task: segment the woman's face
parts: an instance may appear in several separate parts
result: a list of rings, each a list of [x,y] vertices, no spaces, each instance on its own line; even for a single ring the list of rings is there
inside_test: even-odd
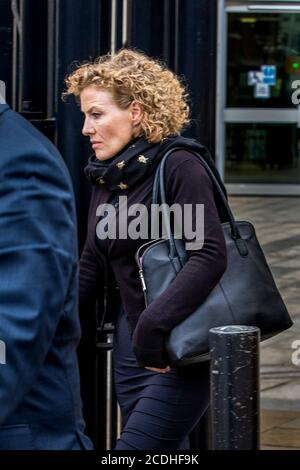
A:
[[[142,113],[141,106],[136,102],[132,102],[127,109],[122,109],[116,104],[110,91],[91,85],[83,89],[80,95],[81,109],[85,116],[84,127],[83,125],[82,134],[89,137],[96,156],[99,160],[106,160],[114,156],[135,137],[139,135]]]

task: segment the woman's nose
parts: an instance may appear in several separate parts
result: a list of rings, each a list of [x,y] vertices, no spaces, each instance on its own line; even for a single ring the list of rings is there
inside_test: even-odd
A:
[[[87,117],[84,122],[83,128],[82,129],[82,133],[84,136],[88,136],[94,133],[95,132],[93,126],[92,127],[91,123]]]

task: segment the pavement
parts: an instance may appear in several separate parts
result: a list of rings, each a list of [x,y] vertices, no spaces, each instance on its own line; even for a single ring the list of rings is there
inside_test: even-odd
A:
[[[260,450],[300,450],[300,412],[295,411],[267,410],[261,410],[261,433],[260,437],[261,445]]]
[[[229,200],[235,216],[237,220],[247,220],[253,223],[260,243],[270,266],[276,283],[294,322],[293,326],[288,330],[268,340],[261,343],[260,375],[261,405],[261,441],[262,449],[270,450],[277,449],[300,450],[300,197],[271,197],[231,196]]]

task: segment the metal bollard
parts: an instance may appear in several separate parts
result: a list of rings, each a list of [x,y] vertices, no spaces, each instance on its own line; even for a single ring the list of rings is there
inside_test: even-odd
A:
[[[111,323],[106,323],[103,328],[99,329],[98,334],[98,340],[96,346],[97,353],[96,362],[96,386],[97,392],[96,403],[96,427],[95,444],[97,450],[112,450],[120,433],[121,425],[121,420],[120,411],[117,402],[113,386],[112,354],[114,327]]]
[[[212,450],[254,450],[259,449],[259,350],[260,328],[244,326],[223,326],[225,327],[212,328],[209,333],[211,366],[210,373],[211,399],[212,443]]]

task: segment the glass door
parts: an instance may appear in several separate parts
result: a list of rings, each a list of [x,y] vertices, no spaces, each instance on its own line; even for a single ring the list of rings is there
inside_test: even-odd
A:
[[[218,164],[230,193],[271,194],[300,194],[300,91],[300,54],[300,5],[290,9],[277,5],[247,5],[245,6],[230,6],[226,8],[224,33],[226,38],[225,45],[223,71],[226,78],[223,84],[224,101],[220,112],[222,131],[217,134],[221,139],[222,149],[219,141]]]

